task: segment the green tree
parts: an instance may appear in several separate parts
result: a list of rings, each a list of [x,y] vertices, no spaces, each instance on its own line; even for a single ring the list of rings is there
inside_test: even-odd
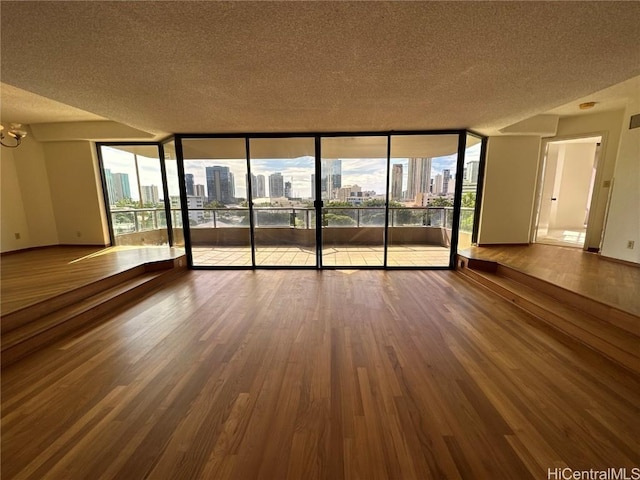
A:
[[[343,201],[332,200],[327,202],[326,202],[324,206],[327,207],[354,207],[352,206],[354,205],[349,202]]]
[[[356,224],[355,220],[349,216],[345,215],[339,215],[332,213],[325,213],[323,217],[325,227],[326,226],[352,226]]]
[[[453,206],[453,202],[449,199],[445,197],[440,196],[435,198],[430,201],[429,206],[436,207],[451,207]]]
[[[462,207],[469,208],[471,208],[475,207],[476,194],[472,192],[467,192],[463,194],[462,199]]]
[[[386,203],[384,199],[373,198],[369,198],[362,203],[362,206],[367,207],[385,207]]]
[[[217,200],[213,200],[213,201],[205,203],[204,206],[204,208],[226,208],[226,205],[223,203]]]
[[[139,202],[135,202],[130,198],[126,197],[128,198],[121,199],[114,203],[116,207],[127,208],[135,208],[139,207]]]

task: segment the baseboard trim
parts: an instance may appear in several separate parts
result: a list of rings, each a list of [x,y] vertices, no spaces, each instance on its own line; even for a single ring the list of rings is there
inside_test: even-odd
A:
[[[599,257],[600,258],[604,260],[629,266],[637,268],[640,268],[640,263],[637,263],[612,257],[605,256],[600,254]]]
[[[480,247],[497,247],[516,246],[529,246],[532,244],[530,243],[478,243],[477,246]]]
[[[0,252],[0,257],[5,256],[26,252],[52,248],[57,247],[84,247],[107,248],[111,246],[110,244],[52,244],[50,245],[46,245],[30,247],[2,252]]]

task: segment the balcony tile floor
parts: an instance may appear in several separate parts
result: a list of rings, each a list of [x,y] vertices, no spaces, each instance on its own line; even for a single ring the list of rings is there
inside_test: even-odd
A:
[[[445,247],[418,245],[404,245],[402,246],[390,246],[388,250],[388,266],[447,266],[449,262],[449,249]],[[334,246],[323,249],[323,265],[328,266],[354,267],[367,266],[383,266],[383,248],[372,246]],[[256,247],[256,266],[306,266],[311,267],[315,265],[315,249],[306,247],[284,246]],[[194,266],[214,266],[219,267],[227,266],[238,267],[251,267],[251,255],[249,247],[194,247],[192,250]]]

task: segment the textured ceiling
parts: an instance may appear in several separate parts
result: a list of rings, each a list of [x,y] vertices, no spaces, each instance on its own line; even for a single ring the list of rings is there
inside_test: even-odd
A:
[[[640,74],[640,2],[125,2],[15,2],[1,1],[1,82],[76,108],[150,132],[209,132],[366,131],[463,128],[491,131],[554,108]]]
[[[27,124],[72,121],[88,121],[105,120],[104,118],[32,93],[23,90],[6,84],[0,84],[0,93],[2,100],[0,104],[0,118]]]

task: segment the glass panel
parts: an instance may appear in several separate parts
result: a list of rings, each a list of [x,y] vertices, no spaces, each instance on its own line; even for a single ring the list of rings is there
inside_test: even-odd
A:
[[[448,266],[450,259],[450,246],[458,141],[458,135],[406,135],[391,137],[391,148],[389,193],[390,199],[387,260],[387,266]]]
[[[165,167],[167,178],[167,184],[170,203],[173,240],[173,246],[180,247],[184,247],[184,236],[182,222],[182,215],[181,211],[182,205],[180,195],[178,170],[177,163],[177,159],[175,149],[175,143],[173,140],[163,144],[165,161]],[[191,176],[191,181],[193,186],[193,176]],[[190,194],[193,195],[193,187]],[[164,221],[166,226],[166,218]]]
[[[313,138],[267,138],[250,140],[251,174],[251,183],[254,214],[255,265],[282,266],[316,266],[316,237],[312,187],[315,169],[315,142]]]
[[[386,200],[387,156],[387,136],[321,138],[321,197],[324,203],[323,212],[323,238],[322,257],[324,266],[384,266],[384,225]]]
[[[247,200],[247,169],[244,138],[223,138],[205,139],[182,139],[182,145],[184,160],[185,182],[187,193],[187,208],[189,219],[193,266],[251,266],[251,246],[249,212]]]
[[[463,176],[461,208],[459,228],[458,251],[471,247],[472,241],[472,236],[475,219],[475,210],[478,187],[478,180],[480,164],[481,139],[472,135],[467,135],[466,140],[466,144]]]
[[[101,146],[101,155],[109,209],[111,217],[115,245],[168,245],[168,238],[166,226],[160,162],[157,145],[122,145],[120,146]]]

